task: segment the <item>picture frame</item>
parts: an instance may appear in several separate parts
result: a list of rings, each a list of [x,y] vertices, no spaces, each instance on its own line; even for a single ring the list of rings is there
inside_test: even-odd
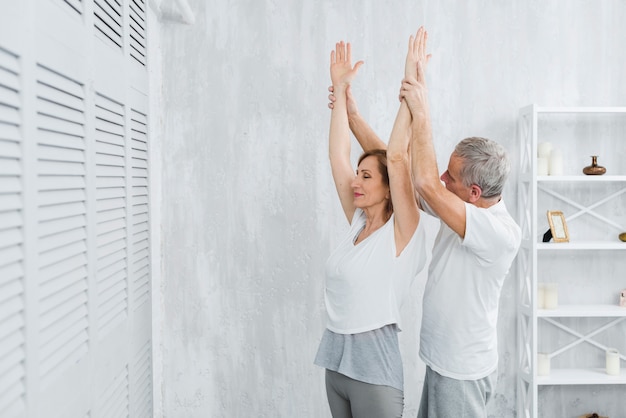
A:
[[[554,242],[569,242],[569,235],[566,221],[564,215],[561,211],[552,211],[548,210],[547,215],[550,228]]]

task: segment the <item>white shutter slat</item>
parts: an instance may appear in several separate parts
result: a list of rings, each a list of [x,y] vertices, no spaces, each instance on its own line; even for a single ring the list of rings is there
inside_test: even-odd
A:
[[[10,121],[0,120],[0,139],[1,139],[9,143],[8,147],[11,142],[18,142],[20,139],[20,135],[19,126]]]
[[[42,291],[45,289],[49,296],[42,298],[40,302],[40,308],[41,312],[47,312],[52,311],[61,306],[68,306],[67,301],[72,301],[72,303],[81,303],[86,302],[86,299],[82,300],[82,296],[86,294],[87,287],[85,281],[78,279],[71,280],[64,276],[47,282],[46,286],[42,286]]]
[[[75,106],[80,106],[82,103],[79,98],[74,98],[65,94],[60,94],[55,91],[55,98],[49,98],[39,97],[38,106],[39,113],[58,119],[79,124],[84,124],[84,115],[80,110],[68,106],[67,102],[60,103],[56,100],[66,100],[69,98],[75,99]]]
[[[141,214],[148,213],[148,206],[146,202],[141,203],[143,202],[136,203],[137,201],[142,200],[147,200],[147,196],[137,196],[132,199],[134,200],[132,210],[132,214],[135,215]]]
[[[19,194],[21,190],[21,183],[20,178],[16,175],[12,175],[18,173],[12,173],[8,176],[0,175],[0,196],[5,197],[8,195],[14,196]],[[2,209],[2,206],[0,206],[0,211],[3,211],[7,209]],[[0,160],[0,165],[4,161]]]
[[[106,211],[115,214],[108,220],[101,219],[101,222],[96,225],[96,235],[102,235],[110,231],[120,230],[124,230],[126,227],[126,222],[123,216],[124,214],[123,209],[120,208],[116,215],[116,211]]]
[[[127,300],[126,298],[127,290],[125,286],[118,294],[114,294],[110,299],[104,301],[100,306],[101,315],[99,317],[98,322],[99,334],[100,338],[105,337],[109,332],[113,330],[128,317],[127,308]]]
[[[0,347],[0,351],[3,351],[3,348],[14,345],[10,341],[11,335],[16,339],[23,339],[19,332],[24,325],[24,319],[21,314],[24,307],[24,302],[20,296],[24,289],[19,281],[13,281],[13,282],[0,288],[3,293],[1,300],[2,304],[2,309],[0,312],[0,338],[3,342]]]
[[[8,281],[5,275],[10,271],[9,267],[13,265],[18,263],[22,258],[22,250],[20,246],[13,245],[13,246],[4,247],[0,247],[0,264],[1,268],[6,269],[7,273],[0,275],[0,284],[4,283]]]
[[[15,120],[19,120],[19,113],[18,109],[0,104],[0,120],[2,120],[8,123],[14,123]]]
[[[4,381],[5,383],[14,381],[14,377],[18,376],[9,377],[10,374],[14,373],[19,375],[21,373],[19,365],[24,356],[24,351],[23,346],[25,341],[24,338],[17,333],[13,332],[9,337],[4,338],[4,343],[0,348],[0,381]],[[3,389],[0,389],[0,393],[2,393]]]
[[[77,123],[61,119],[45,114],[38,113],[36,119],[36,123],[40,129],[55,132],[62,133],[73,136],[83,138],[85,135],[83,126]]]
[[[98,166],[97,168],[99,177],[115,177],[124,178],[125,174],[125,169],[121,167],[111,166]]]
[[[106,211],[122,207],[124,207],[125,203],[125,198],[113,198],[109,199],[101,199],[96,202],[96,211],[101,212]]]
[[[0,285],[3,285],[5,283],[13,281],[17,281],[23,276],[24,272],[23,268],[21,264],[14,262],[21,260],[21,252],[17,248],[15,260],[8,260],[6,259],[2,261],[10,263],[0,267]],[[0,258],[5,254],[5,251],[0,250]]]
[[[140,213],[134,216],[133,217],[133,225],[138,225],[144,223],[146,224],[146,229],[148,229],[148,227],[147,223],[149,219],[147,213]]]
[[[98,277],[100,271],[105,269],[122,261],[126,267],[126,255],[125,246],[124,248],[109,253],[108,255],[103,256],[99,258],[96,267],[98,272],[97,275]]]
[[[81,166],[85,158],[85,154],[83,150],[77,149],[64,148],[53,146],[38,145],[37,156],[40,161],[45,160],[66,163],[77,163]]]
[[[123,203],[125,200],[125,196],[126,196],[124,188],[118,187],[110,187],[108,188],[103,188],[99,189],[97,195],[97,199],[102,200],[108,200],[115,199],[118,203]],[[124,207],[121,205],[117,207]]]
[[[134,139],[131,141],[132,149],[136,150],[140,150],[147,151],[147,144],[145,141],[141,141],[136,139]]]
[[[85,240],[87,236],[86,230],[83,228],[77,228],[70,230],[65,230],[62,232],[43,237],[40,238],[39,245],[39,250],[42,252],[50,251],[52,249],[64,246],[77,242],[81,242]]]
[[[40,178],[38,183],[40,191],[49,191],[67,189],[83,189],[86,187],[85,178],[82,176],[64,176],[61,175],[57,176],[45,176]]]
[[[52,98],[59,97],[60,94],[65,97],[58,102],[76,109],[83,109],[82,102],[84,96],[83,89],[83,84],[76,80],[60,73],[48,66],[38,63],[36,67],[37,88],[37,97],[45,97]]]
[[[21,228],[12,228],[10,229],[0,230],[0,247],[12,247],[19,246],[23,240],[22,236],[22,232]],[[20,218],[19,214],[13,212],[8,213],[13,216],[10,217]],[[2,221],[2,215],[0,212],[0,221]]]
[[[119,240],[118,241],[114,241],[109,244],[105,245],[102,245],[102,246],[98,248],[98,253],[101,254],[111,254],[124,249],[126,248],[126,244],[125,241]]]
[[[75,270],[77,266],[79,266],[87,260],[85,254],[87,248],[85,242],[78,242],[48,251],[40,254],[38,260],[38,264],[40,268],[40,273],[42,276],[46,273],[44,269],[48,269],[50,272],[67,273]],[[49,276],[53,278],[57,276]]]
[[[95,160],[96,164],[104,166],[110,166],[125,167],[125,159],[123,156],[119,156],[100,153],[98,153]]]
[[[107,289],[115,288],[116,284],[120,289],[126,289],[126,281],[119,280],[120,278],[124,278],[126,266],[126,259],[124,258],[97,271],[96,277],[98,280],[98,286],[102,291],[101,296],[103,302],[111,296],[107,295]],[[121,274],[124,277],[120,277]]]
[[[45,145],[59,147],[63,148],[85,150],[85,145],[84,138],[81,136],[72,136],[65,133],[42,129],[39,129],[37,133],[37,141],[39,145]]]
[[[134,156],[133,155],[132,162],[132,167],[136,168],[147,169],[148,167],[147,160],[142,158],[137,158]]]
[[[124,136],[123,125],[123,121],[113,120],[106,120],[98,117],[95,124],[96,130],[105,133],[113,134],[119,136]]]
[[[132,181],[133,186],[141,186],[146,188],[147,191],[148,183],[148,179],[144,177],[136,177],[138,178],[133,178],[133,183]]]
[[[124,138],[110,135],[106,138],[99,138],[96,134],[96,144],[95,148],[97,153],[107,154],[112,155],[120,156],[124,156]]]
[[[125,209],[126,208],[122,207],[112,209],[103,211],[98,214],[98,219],[99,221],[96,225],[96,232],[100,233],[107,229],[115,229],[120,228],[126,224],[124,219],[125,213]]]
[[[65,162],[54,161],[40,160],[38,165],[39,167],[39,175],[49,175],[53,176],[58,175],[85,175],[85,168],[84,164],[69,164]]]
[[[85,310],[81,309],[84,307],[80,307],[76,309],[70,309],[56,316],[55,321],[50,321],[46,328],[43,328],[41,334],[41,339],[48,343],[52,341],[59,336],[59,332],[62,331],[75,328],[75,324],[80,323],[85,320]]]
[[[81,227],[85,227],[87,225],[85,216],[82,214],[77,215],[72,216],[68,215],[62,218],[56,218],[50,221],[40,222],[38,226],[39,235],[43,237],[46,236],[57,233],[67,230]]]
[[[120,176],[101,176],[97,177],[95,182],[96,188],[102,188],[125,187],[126,183],[124,177]]]
[[[83,202],[86,200],[85,191],[80,189],[69,189],[67,190],[62,189],[58,190],[46,190],[40,191],[37,202],[40,207],[45,206],[62,206],[69,203]]]
[[[64,0],[64,1],[72,10],[80,15],[82,15],[83,11],[82,7],[81,0]]]
[[[101,234],[97,236],[96,241],[98,247],[103,247],[108,245],[117,241],[125,242],[126,234],[126,229],[117,229],[119,230],[108,231],[107,233]]]
[[[131,172],[133,177],[147,177],[148,175],[147,169],[133,167]]]

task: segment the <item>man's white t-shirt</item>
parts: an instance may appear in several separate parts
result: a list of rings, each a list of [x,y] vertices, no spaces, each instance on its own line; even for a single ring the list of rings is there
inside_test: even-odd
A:
[[[433,250],[423,301],[423,315],[420,339],[420,357],[431,369],[444,376],[460,380],[476,380],[486,377],[497,369],[498,361],[497,336],[497,323],[500,294],[504,280],[517,253],[521,242],[521,230],[507,211],[503,200],[488,208],[480,208],[466,202],[466,230],[464,239],[442,222]],[[429,214],[434,214],[422,199],[422,205]]]

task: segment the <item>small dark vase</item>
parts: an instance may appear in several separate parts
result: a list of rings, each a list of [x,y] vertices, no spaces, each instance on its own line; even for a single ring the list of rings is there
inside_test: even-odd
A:
[[[597,162],[597,156],[591,156],[592,160],[592,164],[591,165],[584,168],[583,169],[583,173],[586,175],[602,175],[606,173],[606,168],[598,165]]]

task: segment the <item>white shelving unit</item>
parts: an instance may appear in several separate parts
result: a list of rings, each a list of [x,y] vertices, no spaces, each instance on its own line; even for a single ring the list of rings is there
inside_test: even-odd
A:
[[[606,155],[606,165],[600,159],[598,164],[607,166],[607,174],[599,176],[586,176],[582,172],[584,164],[569,158],[563,174],[558,176],[537,176],[537,154],[538,142],[548,141],[568,152],[568,158],[574,155],[589,163],[596,146],[608,151],[626,149],[626,130],[621,130],[621,142],[610,144],[600,142],[604,137],[590,141],[585,135],[592,131],[585,124],[593,125],[600,132],[607,119],[619,127],[626,126],[626,107],[543,107],[531,105],[520,110],[519,117],[520,163],[519,205],[518,211],[523,240],[517,260],[517,270],[519,281],[518,340],[519,344],[518,372],[518,417],[534,418],[539,416],[538,399],[541,387],[551,385],[626,385],[625,350],[620,353],[622,371],[620,376],[607,375],[603,362],[593,367],[581,367],[575,362],[564,367],[562,361],[546,376],[537,376],[537,355],[539,346],[554,359],[567,351],[572,358],[574,351],[585,345],[604,353],[607,347],[604,342],[606,333],[616,329],[621,333],[626,323],[626,308],[618,306],[618,299],[605,294],[606,289],[626,287],[626,244],[618,239],[618,234],[626,231],[626,211],[622,210],[626,196],[626,163],[620,160],[625,154]],[[579,286],[578,295],[571,291],[557,309],[539,309],[537,305],[537,283],[557,280],[560,294]],[[570,234],[570,243],[541,242],[548,227],[546,209],[551,210],[563,210]],[[568,336],[555,342],[546,350],[545,333],[540,332],[540,327],[551,327]],[[602,264],[605,271],[596,275],[592,267],[599,264],[598,258],[607,262]],[[607,141],[619,141],[619,134],[608,132]],[[587,329],[578,329],[579,318],[587,324]],[[589,289],[591,280],[599,286]],[[588,329],[588,321],[594,321],[592,329]],[[551,125],[552,118],[556,119],[556,127]],[[558,267],[558,263],[566,264],[566,268]],[[584,268],[576,269],[579,262]],[[591,201],[585,199],[592,195]]]

